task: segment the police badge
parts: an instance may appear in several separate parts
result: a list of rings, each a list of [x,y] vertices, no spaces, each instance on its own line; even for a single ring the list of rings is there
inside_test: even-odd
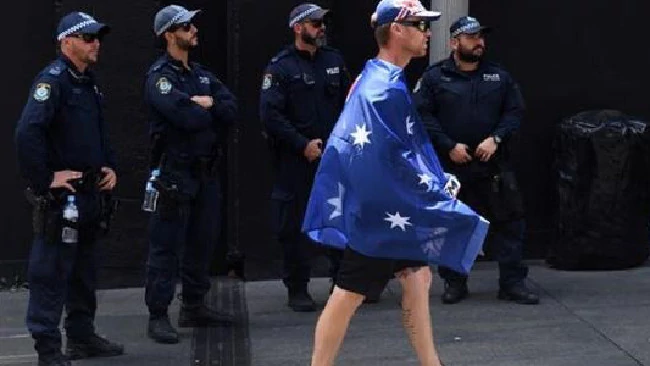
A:
[[[36,87],[33,96],[36,101],[42,102],[48,100],[50,96],[51,92],[51,88],[50,84],[44,83],[39,83]]]
[[[170,93],[172,89],[172,85],[168,80],[166,77],[162,77],[157,81],[156,85],[161,94],[166,94]]]

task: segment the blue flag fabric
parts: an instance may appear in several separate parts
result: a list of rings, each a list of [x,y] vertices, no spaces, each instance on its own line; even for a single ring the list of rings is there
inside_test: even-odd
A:
[[[461,273],[468,273],[482,247],[488,228],[488,222],[444,190],[448,181],[413,105],[402,68],[378,59],[369,60],[352,88],[344,109],[328,141],[317,172],[301,230],[318,243],[342,249],[348,246],[359,253],[373,257],[414,260],[443,265]]]

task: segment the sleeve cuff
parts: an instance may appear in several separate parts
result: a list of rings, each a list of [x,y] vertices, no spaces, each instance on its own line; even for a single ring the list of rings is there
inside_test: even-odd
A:
[[[298,136],[300,137],[296,137],[294,141],[294,146],[295,146],[298,153],[303,154],[304,151],[309,142],[310,141],[306,138],[302,136]]]

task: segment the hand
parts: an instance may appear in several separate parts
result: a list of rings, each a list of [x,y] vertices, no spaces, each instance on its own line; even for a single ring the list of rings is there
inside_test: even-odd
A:
[[[76,192],[76,191],[69,182],[71,180],[78,179],[82,178],[83,174],[82,172],[67,170],[63,171],[59,171],[55,172],[53,180],[50,185],[50,188],[63,188],[67,189],[72,192]]]
[[[213,98],[210,96],[192,96],[191,99],[194,102],[204,108],[207,109],[211,108],[214,104]]]
[[[108,167],[102,167],[101,170],[103,174],[104,172],[104,176],[102,179],[99,183],[100,190],[112,190],[115,186],[117,182],[117,179],[116,174],[113,169],[112,169]]]
[[[483,162],[487,162],[493,156],[497,149],[497,145],[493,137],[489,137],[478,145],[475,155]]]
[[[472,158],[468,151],[469,151],[469,147],[465,144],[457,143],[453,149],[448,153],[452,161],[457,164],[464,164],[472,161]]]
[[[304,155],[310,163],[318,159],[322,154],[322,140],[320,139],[312,139],[307,145],[304,151]]]

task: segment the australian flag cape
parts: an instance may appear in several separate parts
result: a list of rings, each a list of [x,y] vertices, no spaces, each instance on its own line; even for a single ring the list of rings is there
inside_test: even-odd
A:
[[[448,179],[441,166],[412,102],[410,93],[406,86],[403,69],[383,60],[373,59],[368,62],[352,87],[343,111],[329,138],[317,172],[301,230],[317,243],[341,249],[348,247],[367,256],[382,258],[416,260],[445,266],[462,273],[468,273],[481,249],[489,226],[488,222],[463,203],[450,195],[445,189]]]

